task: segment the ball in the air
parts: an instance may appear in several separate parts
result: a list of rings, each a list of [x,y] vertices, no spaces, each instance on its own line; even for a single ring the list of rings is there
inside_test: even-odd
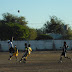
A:
[[[20,13],[20,10],[18,10],[18,13]]]

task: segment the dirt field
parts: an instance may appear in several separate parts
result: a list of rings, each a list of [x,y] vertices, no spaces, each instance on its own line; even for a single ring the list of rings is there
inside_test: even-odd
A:
[[[28,57],[27,62],[28,63],[20,63],[16,61],[15,57],[13,57],[11,61],[8,60],[9,56],[9,53],[7,52],[0,52],[0,72],[72,72],[72,61],[71,61],[67,59],[64,59],[63,57],[63,62],[62,63],[58,63],[61,52],[57,51],[58,52],[54,51],[34,51],[36,52],[32,52],[32,54]],[[66,54],[70,57],[72,57],[72,53],[70,52],[69,52]],[[19,60],[23,54],[23,53],[20,52],[19,55]]]

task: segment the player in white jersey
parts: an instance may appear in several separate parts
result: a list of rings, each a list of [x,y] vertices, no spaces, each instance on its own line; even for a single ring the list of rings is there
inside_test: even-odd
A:
[[[8,43],[10,56],[9,60],[11,60],[12,57],[14,52],[13,43],[9,40],[8,39]]]
[[[9,50],[12,46],[13,49],[13,44],[9,39],[8,42]]]

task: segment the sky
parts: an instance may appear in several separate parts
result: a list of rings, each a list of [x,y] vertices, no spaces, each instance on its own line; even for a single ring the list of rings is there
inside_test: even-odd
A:
[[[71,23],[72,25],[72,0],[0,0],[0,19],[2,19],[2,14],[4,13],[8,13],[6,12],[13,14],[17,16],[23,16],[27,19],[25,20],[28,21],[28,26],[31,28],[35,28],[39,29],[39,28],[43,27],[43,26],[46,22],[50,20],[50,16],[55,16],[61,19],[65,24],[69,24],[69,26],[72,26]],[[20,13],[16,12],[19,10],[20,10]]]

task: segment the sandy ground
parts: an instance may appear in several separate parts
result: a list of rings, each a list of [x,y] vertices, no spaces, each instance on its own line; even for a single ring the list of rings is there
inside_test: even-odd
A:
[[[63,57],[63,62],[62,63],[58,63],[60,56],[61,52],[59,51],[36,51],[32,52],[32,53],[28,58],[26,63],[20,63],[17,61],[16,60],[14,56],[11,61],[8,60],[9,56],[9,53],[7,52],[0,52],[0,72],[72,72],[72,61],[71,61],[67,59],[64,59]],[[72,57],[72,52],[67,51],[69,52],[66,54],[70,57]],[[23,54],[22,52],[19,52],[19,60]]]

